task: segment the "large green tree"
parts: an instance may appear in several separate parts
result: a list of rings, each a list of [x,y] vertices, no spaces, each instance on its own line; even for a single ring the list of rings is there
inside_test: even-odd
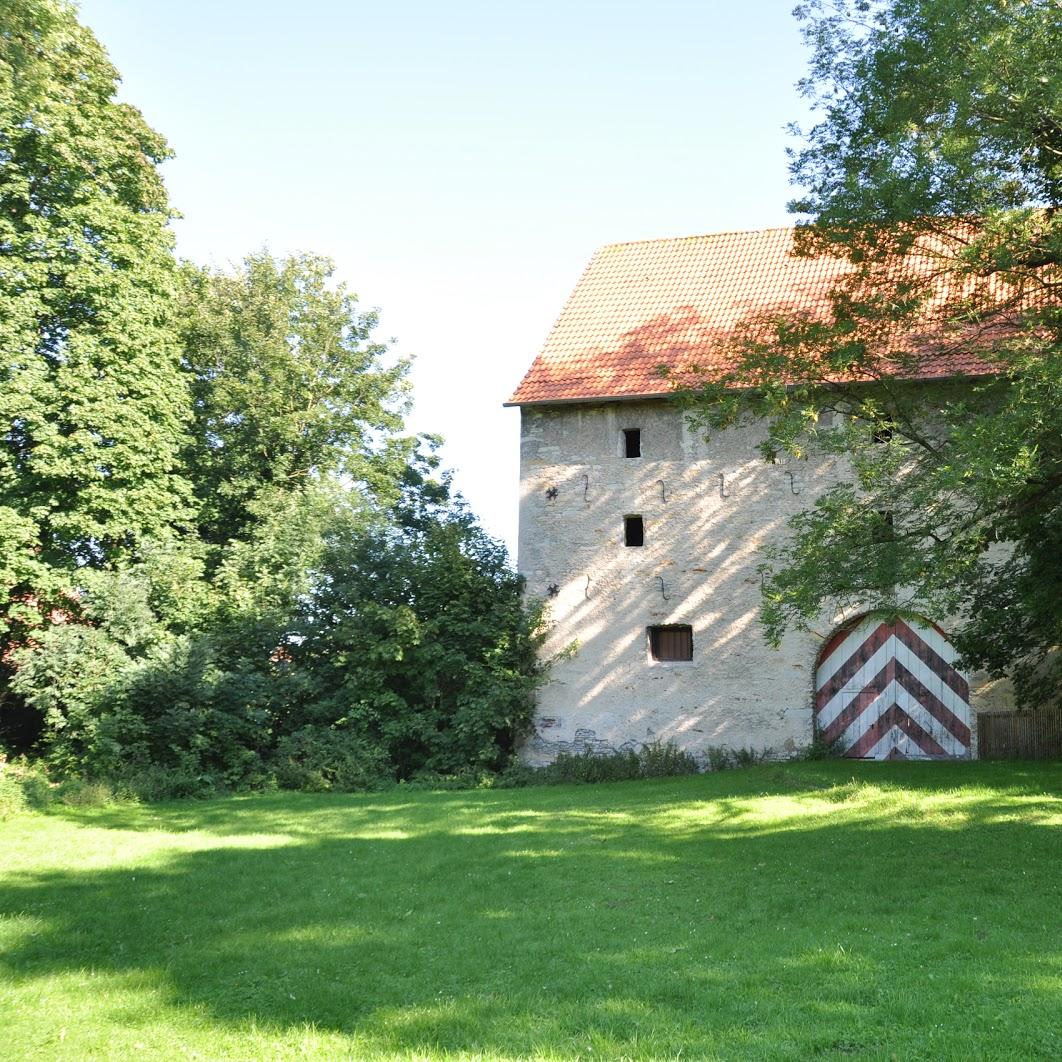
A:
[[[188,472],[196,493],[199,535],[215,546],[246,537],[270,506],[311,485],[338,478],[372,498],[392,498],[416,441],[400,435],[407,398],[407,360],[387,358],[387,346],[375,339],[376,313],[358,311],[356,297],[341,284],[332,283],[333,266],[328,260],[306,254],[279,260],[263,252],[250,256],[236,271],[224,272],[187,266],[183,272],[181,330],[184,363],[194,397],[194,423],[187,452]]]
[[[143,538],[167,533],[189,514],[190,491],[180,463],[190,405],[172,316],[176,269],[167,226],[170,214],[158,167],[169,152],[135,108],[115,100],[118,77],[99,43],[65,0],[0,0],[0,352],[0,548],[6,593],[61,582],[75,567],[106,564],[128,553]]]
[[[790,627],[805,628],[838,608],[924,613],[954,621],[952,633],[968,665],[1014,676],[1025,703],[1042,703],[1062,691],[1062,406],[1062,5],[1051,0],[815,0],[797,8],[813,57],[803,87],[818,117],[793,155],[792,173],[803,194],[791,207],[806,219],[797,236],[797,253],[846,259],[849,269],[834,285],[827,313],[771,313],[745,323],[730,344],[732,370],[706,379],[700,393],[688,397],[694,418],[712,430],[746,417],[767,418],[766,458],[833,455],[851,474],[791,522],[791,536],[765,557],[763,620],[771,640]],[[970,374],[965,380],[915,382],[939,371]]]
[[[117,76],[100,46],[64,0],[0,0],[0,541],[0,740],[42,753],[57,770],[126,780],[148,795],[177,795],[219,785],[254,785],[270,778],[295,786],[355,788],[421,772],[493,768],[504,764],[531,712],[531,691],[543,673],[536,657],[538,622],[501,547],[485,536],[436,470],[435,441],[403,434],[407,366],[374,337],[376,314],[362,311],[324,258],[255,254],[231,272],[177,265],[172,253],[166,195],[157,170],[168,150],[135,109],[115,101]]]

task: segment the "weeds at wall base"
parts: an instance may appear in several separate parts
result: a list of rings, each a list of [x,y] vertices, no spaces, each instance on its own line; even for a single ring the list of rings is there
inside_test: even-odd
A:
[[[328,786],[321,784],[316,773],[297,777],[290,773],[265,771],[250,785],[241,786],[240,791],[274,791],[280,789],[311,792],[379,792],[397,788],[412,791],[449,791],[516,788],[570,784],[590,784],[680,776],[754,766],[779,759],[770,749],[709,747],[697,756],[671,743],[656,743],[610,752],[561,753],[550,765],[534,767],[515,760],[499,772],[471,768],[454,773],[421,772],[400,782],[375,774],[331,774]],[[51,805],[98,806],[127,803],[154,803],[182,799],[208,798],[231,790],[216,779],[152,765],[117,779],[52,778],[41,762],[21,757],[7,762],[0,754],[0,820],[19,813],[47,810]],[[836,753],[832,748],[811,746],[795,759],[823,759]]]

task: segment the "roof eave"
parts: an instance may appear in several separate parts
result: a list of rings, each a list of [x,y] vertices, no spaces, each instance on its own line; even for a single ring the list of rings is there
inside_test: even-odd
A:
[[[633,402],[671,397],[676,393],[673,389],[659,392],[644,392],[636,394],[606,395],[590,395],[579,397],[532,399],[524,400],[512,399],[502,404],[503,408],[533,406],[585,404],[613,402]]]
[[[541,406],[629,402],[675,397],[682,392],[683,388],[675,388],[664,391],[614,395],[587,395],[575,397],[519,400],[514,398],[502,404],[504,408],[530,406]],[[891,379],[906,383],[957,382],[964,380],[983,379],[1000,375],[997,371],[987,369],[952,373],[932,373],[898,376]],[[849,381],[854,385],[874,386],[882,381],[871,377],[870,379]],[[751,388],[741,388],[736,390],[748,390]]]

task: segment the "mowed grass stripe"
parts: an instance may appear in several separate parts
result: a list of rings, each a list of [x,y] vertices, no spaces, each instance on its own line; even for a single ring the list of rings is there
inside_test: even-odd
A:
[[[66,810],[0,822],[0,1056],[14,1058],[351,1058],[355,1059],[980,1058],[1062,1058],[1062,767],[1044,764],[835,764],[778,765],[667,781],[493,792],[327,796],[271,794],[159,806]]]

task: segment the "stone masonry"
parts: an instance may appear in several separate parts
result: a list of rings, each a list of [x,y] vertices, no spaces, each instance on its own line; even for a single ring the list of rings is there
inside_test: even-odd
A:
[[[821,632],[788,634],[778,650],[767,647],[759,623],[759,546],[784,533],[787,520],[836,480],[836,469],[827,459],[766,464],[756,449],[758,434],[751,428],[732,428],[707,440],[689,429],[680,410],[666,398],[522,407],[519,563],[530,595],[548,600],[553,624],[545,654],[558,659],[540,696],[534,731],[523,752],[529,763],[546,763],[560,751],[621,749],[667,740],[704,758],[711,747],[766,750],[779,757],[793,753],[811,742],[815,664],[822,642],[847,616],[825,619]],[[648,627],[686,623],[692,627],[693,660],[670,662],[651,659]],[[974,711],[1006,704],[1008,691],[970,676]],[[624,518],[634,514],[644,518],[644,546],[624,545]],[[641,457],[624,457],[623,429],[641,429]]]

